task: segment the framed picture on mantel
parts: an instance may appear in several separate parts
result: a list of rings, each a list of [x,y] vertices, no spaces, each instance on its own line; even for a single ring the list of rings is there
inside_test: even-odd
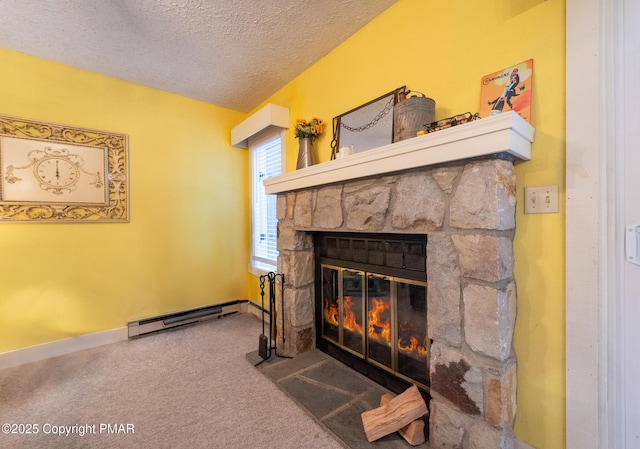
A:
[[[334,159],[339,148],[346,145],[353,147],[355,154],[392,143],[394,134],[394,126],[393,109],[399,99],[400,93],[406,91],[406,86],[402,86],[338,116],[334,117],[333,122],[332,159]]]
[[[479,113],[482,118],[498,114],[510,110],[514,110],[529,123],[531,123],[531,109],[533,77],[533,58],[515,65],[482,77],[481,86],[480,106]]]

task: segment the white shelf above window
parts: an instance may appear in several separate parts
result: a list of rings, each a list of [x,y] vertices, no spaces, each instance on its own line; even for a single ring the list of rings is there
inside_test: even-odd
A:
[[[509,111],[504,113],[380,147],[340,159],[333,160],[264,180],[266,194],[280,193],[366,177],[385,174],[404,170],[499,153],[507,153],[519,160],[531,160],[531,147],[535,129],[515,112]]]

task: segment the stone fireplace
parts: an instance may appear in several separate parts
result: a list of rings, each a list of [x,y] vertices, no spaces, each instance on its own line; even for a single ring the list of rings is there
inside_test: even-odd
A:
[[[431,447],[458,448],[512,448],[516,406],[517,362],[512,343],[516,312],[516,287],[513,272],[513,245],[516,197],[514,162],[528,159],[534,129],[513,112],[359,154],[294,172],[265,182],[267,193],[277,193],[278,243],[278,272],[285,274],[284,327],[277,333],[286,337],[284,348],[290,354],[304,352],[318,343],[314,308],[316,299],[314,237],[322,233],[343,234],[426,235],[426,300],[428,339],[428,388],[430,395],[429,439]]]

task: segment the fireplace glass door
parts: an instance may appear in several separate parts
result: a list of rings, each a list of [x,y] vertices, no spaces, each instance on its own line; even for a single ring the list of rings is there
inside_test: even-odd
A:
[[[360,271],[346,269],[342,271],[342,313],[341,317],[342,331],[342,343],[344,347],[363,356],[364,340],[363,328],[364,318],[364,292],[363,288],[364,282],[364,273]]]
[[[388,369],[393,369],[392,351],[393,347],[392,342],[393,340],[391,323],[393,322],[392,311],[391,281],[387,278],[383,276],[372,274],[368,274],[367,305],[367,353],[368,359],[377,363]]]
[[[322,332],[323,337],[362,357],[364,356],[364,272],[360,271],[322,265],[322,293],[323,309]]]
[[[428,361],[427,320],[426,295],[426,287],[417,283],[405,282],[396,282],[397,336],[397,372],[424,385],[429,385]]]
[[[339,276],[340,272],[338,268],[322,266],[322,308],[323,312],[322,327],[322,336],[327,339],[340,344],[339,316],[340,290]]]
[[[373,363],[393,372],[397,375],[425,386],[429,384],[427,328],[426,283],[373,274],[368,274],[367,305],[367,359]]]

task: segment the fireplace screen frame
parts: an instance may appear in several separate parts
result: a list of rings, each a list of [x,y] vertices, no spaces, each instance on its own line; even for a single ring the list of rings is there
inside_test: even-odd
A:
[[[428,283],[426,277],[426,235],[412,235],[406,236],[390,235],[391,239],[387,240],[390,236],[350,235],[324,233],[320,236],[316,235],[316,321],[317,347],[353,367],[361,366],[360,372],[377,380],[374,376],[368,374],[369,368],[361,368],[366,365],[408,384],[415,384],[425,392],[429,392],[429,365],[430,343],[427,326],[427,301]],[[322,240],[327,241],[327,235],[345,241],[354,240],[359,241],[363,239],[381,242],[384,247],[390,243],[397,248],[398,241],[403,243],[405,252],[415,252],[415,244],[423,245],[424,256],[424,270],[403,272],[395,267],[376,266],[366,263],[357,263],[352,260],[343,260],[326,256],[326,251],[321,248]],[[424,333],[422,345],[426,355],[417,358],[420,372],[419,376],[412,377],[401,372],[399,362],[401,358],[398,337],[398,288],[400,284],[412,285],[423,289],[425,298],[421,298],[424,315],[421,319]],[[389,309],[388,318],[392,324],[389,344],[391,353],[389,363],[372,358],[369,348],[372,339],[368,335],[369,316],[370,306],[369,289],[370,276],[389,282]],[[345,295],[344,273],[353,273],[360,276],[361,289],[359,303],[354,305],[356,320],[361,327],[360,337],[361,341],[360,348],[355,348],[349,342],[353,341],[354,336],[351,330],[345,330],[344,322],[345,312],[345,296],[353,297],[358,295]],[[325,310],[329,300],[335,308],[337,326],[325,326]],[[338,246],[346,246],[346,243],[338,243]],[[387,385],[388,381],[381,381],[382,385]],[[404,362],[410,356],[404,355]],[[391,258],[397,257],[392,253]],[[406,369],[406,362],[402,369]],[[345,338],[348,333],[349,339]]]

